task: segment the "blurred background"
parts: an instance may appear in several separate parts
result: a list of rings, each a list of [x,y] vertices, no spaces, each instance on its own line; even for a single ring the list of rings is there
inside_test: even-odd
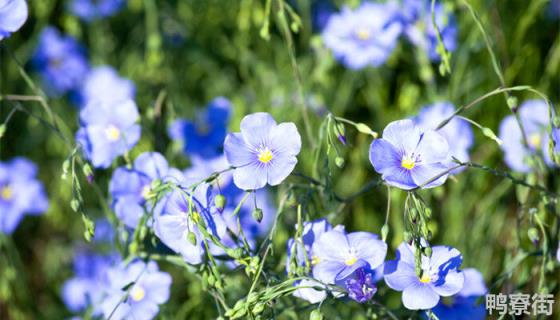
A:
[[[142,139],[130,154],[132,159],[144,151],[159,151],[176,167],[183,169],[189,165],[189,159],[167,135],[167,127],[176,117],[191,118],[214,97],[223,96],[229,99],[234,107],[228,131],[238,131],[239,120],[246,114],[258,111],[270,112],[279,122],[295,121],[303,134],[299,90],[290,59],[290,52],[274,11],[270,15],[269,38],[263,37],[262,27],[267,17],[264,0],[186,0],[182,1],[128,0],[114,16],[85,22],[69,10],[70,1],[30,0],[29,18],[21,30],[0,43],[0,94],[36,95],[20,72],[25,69],[34,85],[44,86],[31,60],[37,48],[41,30],[52,25],[63,34],[75,37],[91,66],[110,65],[136,85],[136,101],[141,113]],[[321,40],[320,33],[330,13],[338,11],[343,5],[356,6],[360,1],[289,1],[301,20],[301,27],[293,35],[293,45],[314,135],[329,112],[356,122],[363,122],[379,133],[391,121],[416,115],[422,106],[440,101],[448,101],[459,107],[500,86],[482,35],[463,1],[443,1],[446,9],[454,13],[458,29],[457,47],[452,53],[450,74],[441,77],[438,63],[430,63],[407,41],[401,40],[386,63],[380,67],[351,70],[337,62]],[[2,248],[2,259],[12,259],[10,264],[0,264],[0,318],[21,319],[62,319],[71,317],[61,298],[62,283],[73,276],[72,261],[76,253],[86,247],[108,252],[110,244],[88,244],[83,237],[84,228],[80,215],[73,212],[69,204],[72,197],[69,182],[61,179],[62,163],[71,151],[58,135],[41,121],[47,114],[36,101],[14,103],[3,99],[0,103],[0,122],[4,121],[16,103],[31,114],[16,111],[0,141],[0,160],[5,161],[17,156],[25,156],[39,165],[39,178],[45,185],[51,207],[44,216],[27,216]],[[433,210],[432,229],[435,243],[454,246],[464,254],[463,266],[480,269],[492,292],[536,292],[539,256],[530,256],[516,264],[516,253],[536,250],[526,234],[531,225],[526,212],[531,208],[543,209],[538,195],[516,186],[508,180],[485,171],[468,169],[439,188],[421,193]],[[470,4],[478,12],[503,70],[506,86],[529,85],[545,93],[555,105],[560,99],[560,7],[556,1],[470,0]],[[332,224],[344,224],[347,230],[380,233],[387,204],[387,187],[371,187],[343,205],[329,198],[311,197],[304,216],[309,220],[326,216]],[[338,148],[345,161],[343,168],[335,167],[332,154],[322,174],[328,175],[334,193],[346,199],[378,179],[367,157],[371,138],[347,127],[347,145]],[[173,275],[171,300],[161,308],[160,318],[192,319],[217,317],[216,309],[195,275],[169,264],[160,263],[160,267]],[[496,95],[463,114],[497,133],[500,121],[510,112],[503,96]],[[104,217],[102,198],[109,200],[107,188],[111,170],[95,170],[95,182],[100,189],[84,184],[85,209],[93,219]],[[475,128],[475,143],[471,151],[471,161],[507,171],[499,146]],[[72,139],[78,127],[78,107],[71,94],[48,98],[48,104],[66,126],[61,128],[63,134]],[[295,211],[291,210],[282,217],[269,267],[283,275],[285,263],[285,242],[294,235]],[[402,240],[405,192],[395,189],[391,191],[390,244],[392,253]],[[362,318],[368,312],[360,306],[329,300],[324,307],[336,310],[329,319]],[[278,301],[281,318],[296,319],[306,307],[293,299]],[[314,165],[313,149],[304,142],[297,172],[310,173]],[[233,302],[244,294],[242,272],[232,272],[229,291]],[[383,287],[378,293],[390,308],[399,308],[400,294]],[[558,244],[558,216],[548,219],[553,248]],[[552,190],[560,191],[557,169],[542,181]],[[537,97],[527,92],[514,92],[519,102]],[[558,295],[558,277],[548,285]],[[273,188],[276,205],[283,188]]]

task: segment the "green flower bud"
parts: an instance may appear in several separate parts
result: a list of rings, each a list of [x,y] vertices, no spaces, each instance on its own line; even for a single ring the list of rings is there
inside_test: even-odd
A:
[[[196,245],[197,244],[197,240],[196,235],[194,232],[190,231],[187,236],[188,240],[192,245]]]
[[[384,224],[381,229],[382,240],[385,242],[387,238],[389,231],[389,226],[386,224]]]
[[[223,210],[226,204],[226,197],[221,194],[220,194],[216,196],[214,200],[215,205],[219,212],[223,212]]]
[[[335,163],[337,167],[342,168],[344,167],[345,161],[342,157],[338,157],[338,155],[335,159]]]
[[[536,244],[539,240],[539,233],[537,229],[533,227],[528,229],[528,236],[531,241]]]
[[[323,318],[323,316],[320,310],[318,309],[314,309],[310,314],[309,320],[322,320]]]
[[[258,208],[255,208],[252,213],[252,217],[259,223],[262,221],[263,217],[263,213],[262,209]]]

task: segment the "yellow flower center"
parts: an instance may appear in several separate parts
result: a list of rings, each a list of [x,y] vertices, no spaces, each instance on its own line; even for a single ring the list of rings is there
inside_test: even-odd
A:
[[[401,162],[401,166],[406,169],[410,170],[414,168],[415,166],[415,161],[412,159],[408,157],[403,157]]]
[[[358,259],[354,256],[352,256],[348,257],[345,261],[345,263],[347,266],[351,266],[356,263]]]
[[[150,185],[147,185],[143,187],[141,194],[142,197],[147,200],[148,199],[152,197],[153,195]]]
[[[423,274],[421,278],[420,277],[420,282],[425,283],[429,283],[431,280],[430,276],[426,274]]]
[[[113,125],[111,125],[107,127],[105,131],[106,137],[111,141],[117,141],[120,139],[121,133],[119,129],[115,126]]]
[[[313,265],[317,265],[320,261],[320,258],[316,256],[313,256],[311,260],[311,264]]]
[[[4,200],[8,200],[12,199],[13,195],[13,191],[11,187],[9,186],[5,186],[0,189],[0,197]]]
[[[136,302],[138,302],[145,298],[145,291],[142,287],[138,286],[136,286],[131,290],[130,295],[130,297]]]
[[[265,149],[259,152],[258,159],[261,163],[265,163],[265,164],[269,162],[273,159],[273,155],[271,151],[267,148],[265,148]]]
[[[534,133],[529,136],[528,142],[530,146],[536,149],[540,149],[542,141],[542,139],[541,134],[537,133]]]
[[[194,211],[192,211],[192,218],[195,223],[196,223],[197,225],[200,220],[200,214],[198,212]]]
[[[357,30],[356,29],[355,33],[359,40],[365,41],[369,39],[370,37],[370,33],[368,29],[364,28],[361,28]]]

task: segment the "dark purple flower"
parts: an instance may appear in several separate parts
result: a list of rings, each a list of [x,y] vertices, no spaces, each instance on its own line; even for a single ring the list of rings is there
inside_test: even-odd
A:
[[[372,273],[365,268],[361,268],[356,270],[352,276],[345,280],[345,286],[349,297],[354,300],[360,303],[364,303],[370,300],[373,296],[377,290]]]

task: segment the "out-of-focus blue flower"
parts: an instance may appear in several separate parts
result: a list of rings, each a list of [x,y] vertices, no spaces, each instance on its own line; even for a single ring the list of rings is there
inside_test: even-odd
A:
[[[125,167],[120,167],[115,170],[110,181],[109,190],[113,200],[113,208],[118,218],[127,226],[135,229],[141,218],[146,212],[157,211],[150,200],[153,195],[151,187],[154,180],[169,181],[177,183],[183,179],[181,172],[174,168],[170,168],[165,158],[160,154],[156,152],[147,152],[138,156],[134,162],[132,170]]]
[[[455,117],[442,128],[437,131],[447,139],[449,150],[449,154],[447,164],[450,167],[454,165],[453,157],[463,162],[469,161],[469,149],[472,147],[474,140],[472,128],[468,122],[460,118]],[[443,121],[451,116],[455,112],[455,108],[451,103],[445,102],[441,102],[423,107],[418,116],[415,120],[417,125],[424,131],[431,130],[436,130],[438,125]]]
[[[328,284],[334,284],[340,281],[344,281],[356,271],[360,268],[365,268],[372,270],[383,264],[387,250],[387,246],[377,235],[365,232],[355,232],[346,234],[345,231],[336,229],[324,233],[313,243],[311,260],[313,265],[312,273],[314,278]]]
[[[183,119],[179,119],[172,123],[168,131],[169,136],[173,139],[182,143],[186,154],[191,155],[198,155],[206,158],[220,156],[227,130],[227,127],[231,112],[231,105],[230,101],[223,97],[217,97],[211,101],[205,110],[200,113],[195,121]]]
[[[436,49],[438,44],[436,32],[432,22],[431,7],[431,1],[427,0],[404,0],[402,6],[402,13],[404,21],[404,31],[408,38],[413,44],[426,51],[429,57],[433,61],[440,61],[440,56]],[[436,23],[440,31],[445,48],[450,52],[455,50],[457,45],[457,28],[454,16],[450,13],[445,11],[445,8],[440,3],[436,3],[434,10]]]
[[[141,131],[141,127],[136,123],[139,117],[137,106],[132,100],[125,100],[117,102],[93,100],[86,105],[80,113],[80,118],[81,126],[76,135],[76,140],[82,145],[85,156],[91,161],[94,167],[101,168],[107,168],[112,164],[113,160],[131,150],[140,138]]]
[[[42,183],[36,178],[37,174],[37,166],[30,161],[24,158],[19,157],[7,162],[0,162],[0,232],[7,234],[11,234],[15,229],[25,214],[38,215],[44,213],[48,208],[48,200]]]
[[[283,123],[277,124],[270,114],[261,112],[245,116],[240,123],[241,132],[228,134],[224,143],[224,149],[226,157],[229,163],[236,168],[233,174],[234,183],[242,190],[254,190],[262,188],[267,184],[274,186],[280,184],[293,170],[297,163],[297,157],[301,148],[301,138],[294,123]]]
[[[396,45],[398,38],[402,31],[402,27],[398,20],[398,7],[393,3],[384,4],[365,2],[355,9],[344,7],[339,14],[332,14],[322,33],[322,37],[326,46],[331,49],[335,57],[348,68],[355,69],[360,69],[369,65],[377,67],[384,63],[389,57]]]
[[[89,72],[82,85],[79,92],[80,100],[80,104],[84,106],[93,101],[97,101],[109,103],[115,103],[130,100],[134,100],[135,96],[135,87],[133,82],[119,76],[115,69],[109,66],[100,66],[94,68]]]
[[[314,30],[322,31],[325,27],[327,25],[328,21],[333,13],[335,13],[335,7],[331,1],[319,0],[312,2],[311,6],[312,14],[312,21]]]
[[[382,138],[373,141],[370,148],[370,161],[377,172],[381,174],[383,179],[387,184],[406,190],[414,189],[441,175],[439,178],[422,187],[431,188],[443,184],[447,178],[448,174],[444,174],[449,168],[447,164],[449,157],[449,149],[447,141],[443,135],[433,130],[427,130],[423,132],[409,119],[391,122],[384,130]]]
[[[406,243],[402,243],[398,248],[396,260],[386,261],[384,269],[384,279],[388,286],[393,289],[399,291],[403,291],[402,298],[403,305],[408,309],[413,310],[426,310],[435,307],[439,301],[441,296],[447,297],[456,294],[463,288],[464,280],[464,275],[459,269],[462,262],[462,255],[458,250],[450,247],[442,246],[438,246],[432,247],[432,257],[422,256],[421,267],[422,271],[420,276],[416,275],[415,266],[414,248]]]
[[[100,300],[102,296],[102,280],[104,275],[108,268],[118,261],[118,256],[114,255],[100,255],[89,252],[79,252],[74,258],[73,264],[75,276],[65,282],[62,288],[62,298],[68,309],[73,312],[77,312],[85,310],[88,306],[97,304]]]
[[[360,268],[355,271],[353,275],[346,279],[344,283],[349,297],[359,303],[364,303],[370,300],[373,296],[377,290],[377,288],[375,285],[374,275],[366,268]]]
[[[112,16],[119,12],[122,8],[125,3],[125,0],[72,0],[69,5],[69,9],[73,14],[82,19],[89,22],[103,18]]]
[[[104,219],[97,219],[95,222],[95,231],[93,239],[94,242],[99,243],[112,243],[114,238],[114,231],[115,231],[112,225],[108,220],[103,218]]]
[[[172,280],[171,276],[167,273],[159,271],[157,264],[153,260],[146,263],[142,261],[135,261],[127,265],[123,263],[107,270],[102,300],[94,312],[98,312],[102,314],[104,318],[109,318],[117,320],[126,319],[147,320],[152,319],[158,314],[160,305],[166,303],[169,298]],[[127,286],[132,285],[128,290],[128,295],[122,290]],[[122,302],[123,297],[127,298]]]
[[[25,0],[0,0],[0,40],[1,40],[7,37],[12,33],[20,29],[27,19],[28,15],[28,9],[27,4]]]
[[[481,273],[475,269],[471,268],[463,270],[464,278],[464,284],[462,289],[456,295],[452,297],[453,301],[452,305],[447,305],[441,302],[432,310],[439,319],[460,320],[481,320],[486,319],[486,310],[484,304],[477,304],[477,299],[488,293],[484,280]]]
[[[201,263],[205,252],[204,240],[197,225],[199,220],[202,218],[210,233],[217,237],[221,234],[225,233],[225,224],[221,223],[217,225],[213,216],[215,212],[212,208],[212,196],[208,184],[200,184],[191,196],[190,190],[186,189],[184,191],[174,190],[164,201],[164,205],[160,215],[159,213],[155,219],[155,230],[156,234],[164,244],[174,251],[182,255],[185,261],[191,264],[197,264]],[[187,180],[182,182],[186,187],[196,182]],[[189,205],[189,199],[192,199],[192,205]],[[219,231],[218,228],[224,229]]]
[[[500,125],[499,132],[499,137],[503,142],[501,147],[505,154],[504,160],[511,169],[521,172],[530,172],[531,168],[527,161],[529,157],[537,153],[543,153],[546,164],[550,166],[554,166],[549,153],[549,137],[548,126],[550,122],[548,105],[542,100],[528,100],[521,104],[517,111],[523,125],[529,147],[525,148],[521,131],[514,115],[510,115],[505,118]]]
[[[43,85],[47,93],[52,96],[60,96],[72,90],[79,88],[89,69],[88,63],[83,49],[71,36],[63,36],[55,27],[46,27],[41,33],[38,46],[32,59],[32,65],[41,74]]]

